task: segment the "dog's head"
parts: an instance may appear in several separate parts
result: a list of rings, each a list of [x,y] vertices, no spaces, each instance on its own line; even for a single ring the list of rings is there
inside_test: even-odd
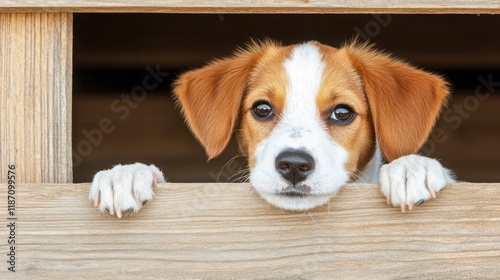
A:
[[[287,46],[281,46],[272,42],[264,42],[236,52],[233,56],[213,62],[203,68],[185,73],[178,79],[174,90],[189,126],[204,147],[209,158],[217,157],[224,149],[239,118],[238,138],[242,152],[247,155],[251,171],[250,181],[254,188],[270,203],[281,208],[293,210],[305,210],[325,203],[342,185],[357,178],[374,156],[378,147],[387,160],[391,161],[401,156],[417,152],[426,139],[434,123],[442,104],[448,94],[447,84],[439,77],[415,68],[367,46],[348,45],[339,49],[313,42]]]

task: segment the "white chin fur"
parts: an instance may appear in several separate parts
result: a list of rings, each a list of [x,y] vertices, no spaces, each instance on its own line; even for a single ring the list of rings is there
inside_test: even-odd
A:
[[[309,210],[318,206],[324,205],[324,204],[328,203],[331,197],[330,195],[314,196],[314,195],[303,197],[292,197],[274,194],[264,193],[259,193],[263,198],[272,205],[285,210],[296,211],[302,211]]]

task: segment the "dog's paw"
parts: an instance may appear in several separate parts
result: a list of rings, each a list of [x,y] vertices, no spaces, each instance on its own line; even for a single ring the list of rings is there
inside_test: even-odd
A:
[[[406,207],[411,211],[414,205],[417,205],[432,198],[435,198],[437,193],[449,183],[453,183],[456,181],[450,171],[442,166],[437,160],[417,155],[408,155],[395,160],[392,162],[383,166],[380,171],[380,178],[381,190],[387,199],[387,203],[392,205],[401,207],[401,211],[404,212]]]
[[[94,202],[94,206],[99,208],[100,212],[107,212],[112,215],[116,214],[118,218],[121,218],[123,213],[138,212],[145,203],[152,199],[154,195],[153,188],[154,185],[165,182],[163,174],[155,165],[147,165],[140,163],[125,165],[119,165],[115,166],[111,169],[98,172],[94,177],[89,194],[89,199]]]

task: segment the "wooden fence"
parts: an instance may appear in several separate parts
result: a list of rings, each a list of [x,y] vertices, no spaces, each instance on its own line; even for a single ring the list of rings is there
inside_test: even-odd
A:
[[[48,279],[95,278],[125,279],[154,278],[179,279],[238,279],[242,278],[281,279],[453,279],[461,278],[497,279],[500,274],[500,184],[458,184],[447,188],[434,200],[418,207],[410,212],[401,213],[399,209],[387,206],[377,186],[367,185],[350,185],[343,189],[328,205],[306,212],[285,212],[270,206],[245,184],[161,184],[156,189],[156,198],[137,214],[120,219],[99,213],[87,199],[89,184],[18,184],[16,215],[17,262],[15,275],[7,270],[4,259],[0,277],[16,275],[19,279],[42,278]],[[7,241],[6,227],[2,226],[2,240]],[[6,221],[7,211],[1,211],[1,221]],[[6,191],[0,193],[0,201],[6,201]],[[6,246],[2,246],[2,257],[6,258]]]

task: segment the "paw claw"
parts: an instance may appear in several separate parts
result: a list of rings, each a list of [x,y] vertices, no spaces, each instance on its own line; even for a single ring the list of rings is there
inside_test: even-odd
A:
[[[99,197],[97,197],[94,201],[94,206],[95,208],[99,207],[100,201]]]
[[[156,186],[158,183],[158,178],[156,174],[153,174],[153,186]]]
[[[430,188],[430,192],[431,196],[433,199],[437,198],[437,194],[433,188]]]

